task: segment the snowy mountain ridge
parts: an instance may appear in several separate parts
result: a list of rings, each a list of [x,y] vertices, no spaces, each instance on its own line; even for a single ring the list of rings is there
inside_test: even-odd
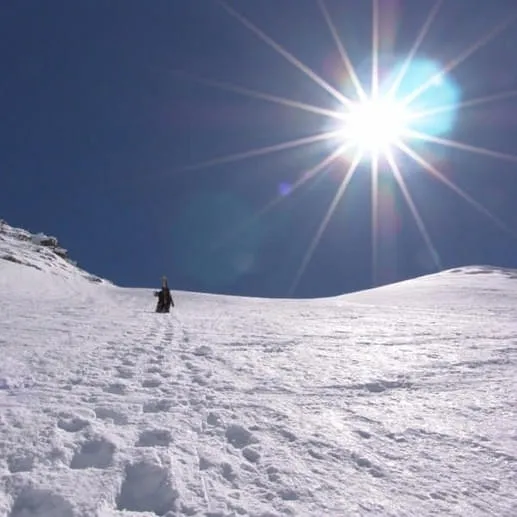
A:
[[[61,247],[57,238],[41,232],[34,234],[24,229],[10,226],[4,220],[0,219],[0,259],[9,261],[74,280],[78,274],[92,282],[99,283],[113,283],[108,280],[89,273],[77,267],[77,262],[69,258],[67,250]],[[451,269],[417,278],[403,281],[393,284],[346,295],[348,300],[357,299],[367,299],[373,295],[378,303],[380,294],[387,293],[391,304],[396,305],[396,296],[398,292],[408,293],[410,289],[431,282],[435,291],[441,279],[453,274],[458,276],[457,280],[462,283],[467,279],[467,288],[473,290],[470,275],[491,275],[491,279],[500,278],[517,279],[517,269],[505,268],[487,265],[471,265]],[[449,290],[450,283],[447,278],[445,284]],[[480,290],[486,278],[478,284]],[[342,299],[343,295],[333,298]],[[213,296],[208,293],[201,296]]]
[[[0,238],[0,517],[165,517],[414,516],[516,517],[517,513],[517,272],[488,266],[465,267],[358,293],[317,300],[270,300],[172,291],[177,305],[171,315],[155,314],[152,289],[125,289],[85,273],[62,255],[58,240],[2,224]]]
[[[36,234],[33,234],[23,229],[10,226],[5,221],[0,219],[0,259],[6,260],[43,271],[52,272],[65,277],[70,277],[77,273],[77,263],[69,258],[67,250],[61,247],[57,238],[41,232]],[[84,277],[93,282],[105,282],[107,281],[83,271],[81,273]]]

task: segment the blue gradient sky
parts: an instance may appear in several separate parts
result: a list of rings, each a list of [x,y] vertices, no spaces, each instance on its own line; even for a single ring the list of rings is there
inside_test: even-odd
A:
[[[76,2],[23,0],[4,4],[0,18],[0,138],[0,215],[11,224],[56,235],[83,268],[126,286],[155,286],[166,273],[172,288],[260,296],[328,296],[460,265],[487,264],[517,267],[517,239],[407,157],[400,161],[403,176],[439,259],[437,265],[392,174],[382,172],[379,185],[379,217],[376,261],[372,260],[371,179],[367,162],[360,166],[308,262],[306,254],[348,167],[342,159],[287,196],[294,183],[333,150],[328,141],[200,168],[194,166],[211,159],[309,136],[326,129],[328,118],[195,81],[192,76],[223,82],[333,110],[339,108],[334,98],[214,1],[155,0],[147,2],[133,0]],[[345,93],[352,91],[335,43],[316,0],[248,0],[228,3],[333,86]],[[440,172],[515,232],[517,228],[517,164],[509,160],[427,143],[416,148]],[[422,43],[403,88],[421,80],[417,67],[440,67],[459,56],[517,10],[515,0],[484,2],[444,2]],[[511,24],[444,76],[446,82],[421,99],[430,108],[456,99],[464,101],[517,89],[517,23]],[[517,152],[517,96],[451,111],[430,121],[439,136],[509,154]],[[385,0],[380,11],[380,65],[387,75],[411,48],[435,2],[424,0]],[[361,78],[368,79],[372,49],[372,3],[353,0],[327,0],[326,7]],[[255,215],[280,195],[282,201],[259,216]]]

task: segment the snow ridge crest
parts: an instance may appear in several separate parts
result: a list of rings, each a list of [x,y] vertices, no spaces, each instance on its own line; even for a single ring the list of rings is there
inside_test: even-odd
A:
[[[0,218],[0,260],[6,261],[26,267],[30,267],[40,271],[55,273],[60,272],[67,276],[78,274],[89,281],[96,283],[105,283],[104,279],[80,269],[77,263],[69,257],[68,250],[61,246],[59,240],[55,237],[42,232],[32,233],[24,229],[13,227],[4,220]]]

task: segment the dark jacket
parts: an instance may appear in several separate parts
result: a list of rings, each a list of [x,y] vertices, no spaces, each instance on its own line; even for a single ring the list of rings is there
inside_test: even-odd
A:
[[[157,306],[156,308],[156,312],[169,312],[171,306],[174,307],[174,303],[168,286],[164,286],[161,290],[154,293],[158,298]]]

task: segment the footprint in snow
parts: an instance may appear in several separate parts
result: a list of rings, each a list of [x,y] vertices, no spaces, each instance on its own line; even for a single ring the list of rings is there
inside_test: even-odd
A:
[[[206,421],[207,425],[213,427],[222,427],[224,426],[224,422],[222,417],[218,414],[212,411],[207,415]]]
[[[299,499],[299,496],[297,492],[292,488],[288,487],[283,487],[279,492],[280,497],[284,500],[287,501],[294,501]]]
[[[282,428],[282,429],[279,430],[279,433],[290,442],[293,442],[297,440],[297,438],[295,434],[294,435],[291,431]]]
[[[371,438],[372,434],[367,431],[358,429],[356,429],[355,432],[357,434],[361,437],[365,439],[367,439]]]
[[[123,412],[113,408],[104,406],[100,406],[95,408],[95,414],[98,419],[105,420],[111,420],[114,424],[119,425],[123,425],[127,424],[129,420],[127,414],[123,413]]]
[[[230,463],[225,462],[221,464],[221,473],[224,478],[228,481],[233,483],[238,477],[238,476],[233,467]]]
[[[167,447],[172,441],[172,436],[170,431],[165,429],[153,429],[147,430],[141,432],[136,446],[141,447]]]
[[[375,465],[367,458],[361,455],[355,453],[351,453],[351,458],[357,466],[357,467],[366,469],[372,476],[377,478],[384,477],[384,473],[379,466]]]
[[[162,382],[162,380],[157,378],[149,378],[143,380],[142,385],[145,388],[154,388],[160,386]]]
[[[212,348],[206,345],[202,345],[194,349],[193,354],[197,356],[210,356],[212,353]]]
[[[119,395],[123,395],[127,393],[128,392],[128,388],[125,384],[121,383],[113,383],[103,387],[103,391],[114,394]]]
[[[121,378],[128,379],[130,379],[134,377],[134,372],[130,367],[124,366],[120,366],[116,368],[117,370],[117,376]]]
[[[49,515],[63,517],[74,517],[75,513],[72,505],[60,495],[56,494],[49,490],[27,487],[22,490],[15,500],[12,508],[9,517],[28,517],[45,516]]]
[[[210,379],[209,379],[211,375],[210,373],[206,373],[204,374],[194,374],[192,378],[192,381],[201,386],[206,386],[210,384]]]
[[[168,400],[164,399],[158,399],[156,400],[152,400],[148,402],[143,404],[143,409],[142,407],[144,413],[152,413],[165,412],[169,410],[172,406],[172,402]]]
[[[10,473],[29,472],[33,469],[34,463],[35,462],[34,457],[30,454],[13,454],[7,458],[8,469]]]
[[[57,427],[65,431],[72,433],[78,432],[88,426],[90,423],[89,421],[78,417],[72,417],[70,418],[60,418],[57,423]]]
[[[241,449],[247,446],[258,442],[258,439],[247,429],[243,426],[236,424],[230,424],[226,429],[225,435],[228,442],[235,447]]]
[[[72,459],[70,466],[71,469],[81,469],[94,468],[105,469],[112,465],[114,455],[116,448],[114,444],[104,438],[100,438],[85,442],[81,445],[80,450],[75,453]]]
[[[147,461],[140,462],[126,466],[124,479],[117,500],[117,510],[122,511],[126,510],[133,512],[149,512],[162,516],[170,512],[175,515],[177,508],[177,500],[180,494],[175,486],[169,471],[163,467]]]
[[[276,483],[280,481],[280,473],[279,469],[273,466],[270,466],[266,468],[266,472],[269,480],[270,482],[274,482]]]
[[[245,459],[252,463],[258,463],[261,457],[260,452],[256,449],[252,447],[246,447],[242,450],[242,454]]]

